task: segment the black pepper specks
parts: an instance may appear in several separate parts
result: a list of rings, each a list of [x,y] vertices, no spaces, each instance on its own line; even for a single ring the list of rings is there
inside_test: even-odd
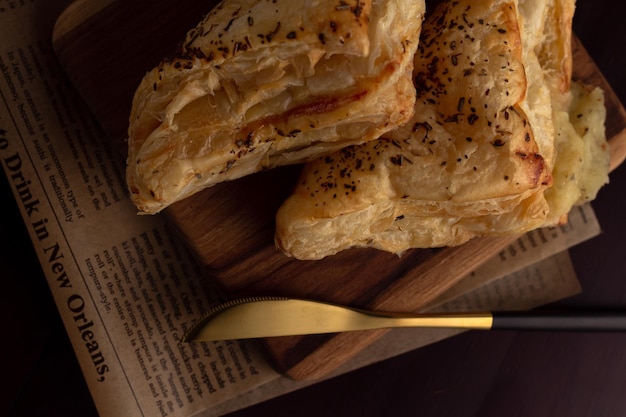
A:
[[[457,111],[459,112],[463,112],[463,110],[465,102],[465,97],[460,97],[458,101],[457,107]]]
[[[404,161],[404,159],[403,155],[399,154],[391,157],[390,160],[392,164],[398,166],[402,166]]]

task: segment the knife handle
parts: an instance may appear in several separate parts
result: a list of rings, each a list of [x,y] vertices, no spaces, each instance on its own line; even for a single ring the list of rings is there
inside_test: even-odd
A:
[[[557,312],[534,312],[493,312],[492,330],[532,330],[594,332],[619,332],[626,331],[626,312],[622,311],[579,311]]]

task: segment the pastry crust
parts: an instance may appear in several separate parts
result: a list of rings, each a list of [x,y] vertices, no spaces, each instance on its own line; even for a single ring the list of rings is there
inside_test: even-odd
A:
[[[411,80],[412,60],[417,46],[425,7],[423,1],[407,0],[308,0],[297,6],[292,1],[226,0],[219,5],[195,28],[189,32],[177,53],[145,75],[135,94],[129,122],[129,147],[127,179],[132,199],[142,213],[156,213],[171,204],[209,186],[276,166],[303,162],[353,144],[371,140],[407,121],[412,115],[415,97]]]
[[[571,208],[571,201],[565,202],[545,192],[553,185],[552,173],[557,163],[566,164],[558,155],[556,137],[570,125],[571,25],[574,3],[566,0],[517,2],[494,0],[477,2],[462,0],[442,3],[426,18],[414,64],[414,76],[417,94],[414,117],[411,121],[373,142],[351,147],[306,165],[297,188],[277,213],[276,243],[287,255],[302,259],[319,259],[351,247],[372,247],[400,254],[408,249],[459,245],[478,235],[518,234],[558,221]],[[591,100],[597,144],[604,140],[598,125],[598,99]],[[607,173],[608,165],[599,164],[597,171]],[[559,189],[566,179],[559,173]]]

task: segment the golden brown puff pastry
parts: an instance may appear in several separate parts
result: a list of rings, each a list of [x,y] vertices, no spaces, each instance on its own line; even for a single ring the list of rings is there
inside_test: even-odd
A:
[[[527,81],[526,100],[521,104],[530,120],[541,153],[551,171],[554,167],[556,154],[555,140],[556,124],[554,117],[554,112],[567,110],[569,103],[569,94],[572,72],[571,35],[575,0],[520,0],[519,5],[522,29],[523,61],[525,66]]]
[[[244,176],[266,168],[302,162],[337,150],[346,145],[368,141],[408,120],[412,115],[415,96],[411,79],[412,61],[418,42],[425,6],[422,0],[318,0],[294,1],[226,0],[219,5],[195,28],[189,32],[175,57],[163,62],[147,74],[136,91],[130,117],[127,180],[133,201],[142,213],[156,213],[170,204],[216,183]]]
[[[572,51],[571,47],[572,23],[575,7],[575,0],[519,0],[520,13],[523,17],[523,39],[526,71],[529,82],[524,108],[529,117],[542,154],[550,167],[553,180],[552,186],[545,191],[545,196],[550,208],[544,225],[548,226],[566,222],[571,206],[583,204],[594,199],[601,187],[608,182],[608,176],[610,157],[606,140],[604,125],[606,114],[603,92],[599,89],[572,82]],[[547,107],[541,103],[551,103]]]
[[[417,93],[414,119],[378,140],[359,146],[353,146],[308,164],[296,189],[277,214],[276,243],[286,254],[303,259],[318,259],[350,247],[373,247],[400,254],[408,248],[458,245],[478,235],[520,233],[543,225],[550,210],[543,193],[551,183],[550,167],[553,162],[554,134],[549,86],[542,73],[526,74],[525,60],[536,51],[524,49],[522,29],[529,30],[530,26],[522,27],[517,1],[443,1],[425,21],[415,62],[414,76]],[[540,123],[543,130],[533,131],[534,123]],[[533,103],[527,103],[527,93],[531,90]],[[537,139],[537,132],[549,136]]]

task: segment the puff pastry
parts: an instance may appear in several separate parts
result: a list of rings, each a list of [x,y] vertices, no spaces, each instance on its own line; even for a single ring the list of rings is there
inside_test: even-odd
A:
[[[565,167],[581,155],[584,140],[572,128],[570,83],[572,67],[570,45],[574,1],[480,1],[444,1],[426,17],[414,63],[414,78],[417,95],[413,120],[375,141],[347,148],[306,165],[297,187],[277,213],[276,243],[287,255],[302,259],[319,259],[351,247],[372,247],[400,254],[408,249],[459,245],[478,235],[517,234],[562,220],[573,203],[586,193],[563,192],[564,187],[580,190],[580,184],[571,184],[572,174],[587,174]],[[577,103],[588,110],[576,113],[587,131],[594,131],[586,141],[596,150],[596,181],[588,187],[591,196],[604,181],[608,166],[604,164],[602,104],[596,90],[594,99],[578,88]],[[560,147],[567,148],[572,140],[581,142],[567,159],[557,153]]]
[[[226,0],[221,3],[190,32],[173,58],[166,60],[145,75],[135,94],[129,122],[129,149],[127,165],[127,181],[132,199],[142,213],[156,213],[171,204],[215,183],[233,179],[279,165],[300,163],[337,150],[347,145],[371,140],[407,121],[412,115],[415,96],[411,80],[412,60],[417,47],[425,8],[423,0],[307,0],[296,4],[292,1]]]

